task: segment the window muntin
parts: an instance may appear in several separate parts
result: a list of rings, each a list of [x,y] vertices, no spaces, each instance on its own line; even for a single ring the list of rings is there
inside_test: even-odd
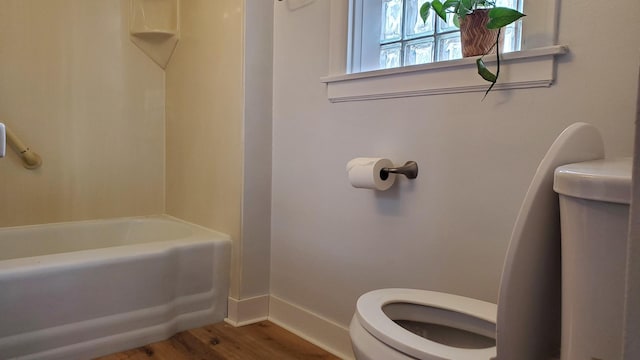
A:
[[[419,16],[419,9],[426,0],[381,0],[379,12],[380,18],[380,35],[376,45],[366,44],[375,38],[365,33],[375,31],[375,26],[368,26],[365,18],[362,22],[362,44],[363,48],[375,46],[376,50],[363,51],[371,56],[377,53],[378,61],[367,60],[366,55],[362,55],[363,64],[368,63],[362,70],[382,69],[421,64],[462,58],[459,29],[453,24],[453,15],[449,14],[447,23],[443,21],[432,10],[425,24]],[[504,28],[504,45],[500,52],[507,52],[520,50],[521,25],[519,21]],[[522,0],[496,0],[496,6],[502,6],[522,10]],[[372,9],[365,13],[372,16]],[[356,65],[352,67],[356,70],[361,66]],[[369,0],[355,0],[367,2]]]

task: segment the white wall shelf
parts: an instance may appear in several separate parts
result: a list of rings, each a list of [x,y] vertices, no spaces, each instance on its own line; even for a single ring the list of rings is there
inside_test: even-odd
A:
[[[154,40],[161,40],[170,38],[175,36],[178,34],[174,31],[156,30],[149,31],[141,31],[131,32],[130,34],[141,39]]]
[[[476,68],[476,57],[405,67],[323,77],[321,81],[327,84],[328,99],[332,102],[342,102],[417,96],[486,91],[490,84],[479,77]],[[568,52],[568,46],[557,45],[547,47],[502,54],[499,81],[493,89],[497,90],[540,87],[549,87],[554,81],[555,58]],[[485,61],[490,68],[495,66],[496,56],[486,56]]]
[[[129,32],[131,36],[131,40],[157,64],[164,69],[167,65],[179,40],[180,33],[179,18],[179,0],[131,0]]]

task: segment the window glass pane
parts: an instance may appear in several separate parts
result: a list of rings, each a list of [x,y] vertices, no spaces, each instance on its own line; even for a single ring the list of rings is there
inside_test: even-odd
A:
[[[496,6],[501,7],[506,7],[518,10],[518,0],[496,0]]]
[[[404,58],[404,66],[411,65],[429,63],[433,62],[434,48],[434,42],[433,37],[429,37],[429,38],[411,41],[405,45]]]
[[[504,42],[502,47],[500,50],[501,54],[503,52],[509,52],[516,51],[516,47],[517,47],[515,40],[516,40],[515,35],[515,28],[514,24],[512,24],[500,30],[504,32]]]
[[[454,24],[453,20],[454,18],[454,14],[447,13],[447,22],[445,23],[442,19],[438,17],[437,19],[438,27],[438,31],[439,33],[452,31],[457,31],[460,29]]]
[[[519,42],[521,27],[521,20],[515,23],[511,24],[501,30],[504,32],[504,45],[500,52],[509,52],[516,51],[520,50],[520,40]],[[506,7],[518,10],[522,9],[522,0],[496,0],[496,6]]]
[[[429,15],[426,22],[423,21],[419,14],[419,8],[428,0],[405,0],[405,22],[404,20],[405,28],[405,38],[412,38],[418,36],[431,35],[434,31],[434,24],[435,14],[432,9],[429,11]]]
[[[393,43],[395,44],[385,45],[380,47],[380,68],[382,69],[399,67],[401,64],[401,51],[402,45],[399,43]]]
[[[457,59],[462,58],[459,29],[453,22],[454,14],[448,14],[446,22],[441,19],[431,10],[426,23],[420,18],[419,9],[427,0],[357,0],[371,6],[367,13],[381,18],[379,40],[375,40],[379,34],[367,33],[366,57],[367,69],[382,69]],[[516,51],[520,49],[520,38],[522,30],[521,20],[502,29],[504,44],[500,50],[504,52]],[[523,0],[494,0],[496,5],[516,9],[521,9]],[[377,21],[370,21],[371,27],[378,29]]]
[[[382,0],[382,15],[381,38],[381,43],[388,43],[386,42],[401,40],[402,34],[401,30],[402,18],[402,0]]]
[[[443,61],[462,58],[461,44],[460,39],[460,35],[458,31],[454,33],[448,34],[438,37],[437,54],[437,61]]]

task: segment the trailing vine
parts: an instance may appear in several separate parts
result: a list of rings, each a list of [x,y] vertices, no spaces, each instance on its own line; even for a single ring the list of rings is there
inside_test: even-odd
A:
[[[495,44],[479,58],[476,61],[477,72],[483,79],[492,83],[483,96],[483,100],[493,88],[498,80],[500,71],[500,56],[499,41],[501,32],[501,28],[510,24],[526,15],[514,9],[503,7],[495,7],[495,0],[447,0],[443,2],[439,0],[433,0],[422,5],[419,11],[421,19],[426,23],[431,9],[446,23],[448,13],[454,15],[453,19],[455,26],[460,27],[460,20],[480,9],[490,9],[488,13],[489,20],[485,27],[488,29],[498,29]],[[497,59],[496,66],[497,64],[496,74],[492,73],[484,64],[483,57],[490,53],[494,47],[496,48]]]

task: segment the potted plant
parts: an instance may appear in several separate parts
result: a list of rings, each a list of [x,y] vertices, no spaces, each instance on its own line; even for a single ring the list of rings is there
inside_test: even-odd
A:
[[[433,0],[423,4],[420,9],[420,17],[426,22],[431,8],[442,19],[446,22],[448,13],[453,14],[454,24],[460,28],[463,57],[482,56],[476,60],[478,72],[483,79],[491,83],[484,96],[492,89],[498,79],[500,66],[499,50],[501,39],[501,28],[516,21],[525,15],[519,11],[509,8],[495,6],[495,0],[447,0],[443,2],[439,0]],[[497,59],[497,69],[495,74],[490,71],[483,62],[482,57],[491,53],[496,53]]]

